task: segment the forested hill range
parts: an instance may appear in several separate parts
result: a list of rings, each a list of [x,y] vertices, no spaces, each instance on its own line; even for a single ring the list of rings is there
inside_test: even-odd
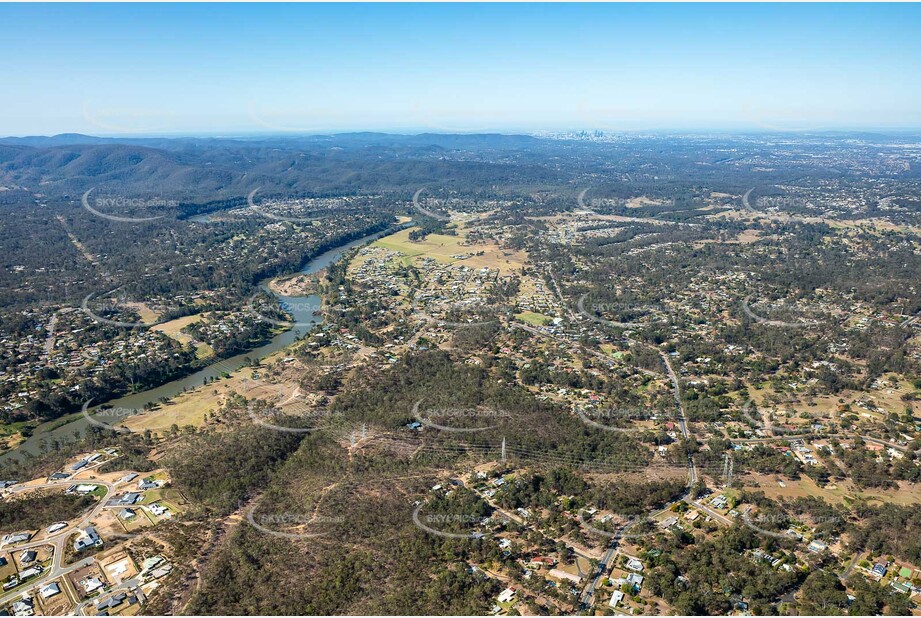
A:
[[[628,134],[588,140],[569,134],[541,138],[524,135],[478,134],[440,134],[398,135],[379,133],[349,133],[333,135],[301,136],[143,138],[97,137],[76,134],[0,138],[0,200],[8,204],[33,192],[52,197],[72,197],[94,187],[133,196],[142,195],[199,202],[238,197],[257,187],[269,192],[335,195],[373,191],[414,191],[422,185],[462,191],[527,193],[561,187],[580,189],[590,185],[620,193],[626,187],[647,186],[666,193],[702,182],[719,185],[714,189],[743,190],[751,185],[839,182],[866,171],[887,179],[918,180],[918,136],[910,134],[827,133],[804,135],[779,134],[711,135]]]

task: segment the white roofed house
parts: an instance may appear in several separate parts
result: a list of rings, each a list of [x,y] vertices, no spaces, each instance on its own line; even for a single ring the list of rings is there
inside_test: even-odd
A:
[[[100,579],[91,577],[85,579],[80,582],[81,585],[84,589],[87,594],[91,593],[103,587],[104,585]]]
[[[826,549],[827,549],[827,544],[817,539],[815,539],[809,543],[806,549],[812,553],[820,553]]]
[[[39,588],[39,594],[45,599],[52,597],[60,593],[61,591],[59,586],[57,582],[53,582]]]
[[[68,522],[56,522],[47,528],[46,531],[48,534],[52,534],[61,530],[68,526]]]
[[[158,503],[152,503],[148,508],[154,515],[158,517],[166,515],[168,516],[170,515],[169,510],[165,507]]]
[[[32,532],[19,532],[10,534],[4,536],[2,540],[2,544],[12,544],[21,543],[29,540],[32,536]]]
[[[561,569],[555,568],[548,571],[548,576],[562,581],[569,581],[578,585],[583,579],[578,575],[563,570]]]
[[[626,564],[626,568],[633,571],[642,573],[644,567],[641,561],[635,558],[629,558]]]
[[[142,490],[156,489],[160,487],[160,482],[150,479],[142,479],[138,484],[138,489],[144,491]]]
[[[626,578],[626,583],[631,584],[634,590],[638,592],[641,588],[645,577],[635,573],[630,573]]]
[[[11,607],[15,616],[30,616],[34,615],[34,608],[32,600],[27,598],[24,598],[13,603]]]

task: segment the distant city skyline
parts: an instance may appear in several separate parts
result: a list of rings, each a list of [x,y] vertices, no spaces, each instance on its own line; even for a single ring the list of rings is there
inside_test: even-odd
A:
[[[607,131],[756,131],[921,128],[921,42],[921,6],[908,4],[753,4],[473,5],[469,4],[155,5],[0,5],[0,84],[0,135],[47,135],[68,132],[115,136],[152,135],[323,133],[340,131],[437,132],[602,130]]]

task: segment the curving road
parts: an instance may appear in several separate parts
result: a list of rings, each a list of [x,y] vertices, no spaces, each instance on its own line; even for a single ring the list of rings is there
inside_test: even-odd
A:
[[[85,479],[74,481],[74,477],[112,461],[110,459],[73,474],[66,479],[35,485],[14,486],[7,491],[11,493],[20,493],[32,490],[51,487],[56,488],[69,486],[78,482],[106,487],[106,493],[90,511],[76,523],[42,539],[21,544],[4,549],[16,551],[51,545],[53,549],[52,565],[38,577],[30,581],[27,586],[12,591],[0,596],[0,605],[21,597],[23,593],[34,590],[51,580],[93,563],[95,558],[89,557],[67,566],[62,564],[66,542],[77,529],[85,528],[104,509],[109,498],[114,491],[114,484],[96,479]]]

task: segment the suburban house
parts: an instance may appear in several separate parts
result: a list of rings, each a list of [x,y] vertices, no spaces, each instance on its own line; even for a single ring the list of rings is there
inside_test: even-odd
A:
[[[4,536],[2,540],[2,544],[14,544],[28,541],[32,535],[30,532],[19,532],[17,533],[9,534]]]
[[[135,492],[128,492],[120,496],[113,498],[109,503],[110,506],[130,506],[135,504],[142,499],[142,494]]]
[[[103,587],[103,584],[101,580],[97,578],[90,577],[85,579],[80,582],[87,594],[91,593]]]
[[[811,541],[806,549],[812,553],[820,553],[826,549],[827,549],[827,544],[817,539],[812,541]]]
[[[569,581],[576,584],[580,583],[582,578],[578,575],[556,568],[549,570],[548,575],[559,580],[564,580]]]
[[[142,570],[145,571],[153,568],[159,565],[164,560],[162,556],[156,555],[158,556],[153,556],[144,560],[142,564]]]
[[[527,566],[531,568],[539,568],[542,566],[554,567],[557,561],[553,557],[536,556],[529,561]]]
[[[61,592],[59,585],[53,582],[39,588],[39,592],[41,596],[45,599],[55,596]]]
[[[74,549],[77,553],[91,547],[98,547],[102,546],[103,542],[96,532],[95,527],[88,527],[83,531],[81,531],[78,537],[74,542]]]
[[[902,582],[893,582],[890,584],[893,589],[902,594],[911,594],[911,587],[909,584]]]
[[[15,616],[30,616],[34,615],[33,605],[31,600],[24,599],[14,602],[12,605],[12,609]]]
[[[156,516],[158,517],[169,514],[169,510],[165,507],[158,503],[154,503],[149,506],[149,510]]]
[[[117,607],[127,599],[128,594],[124,592],[120,592],[95,605],[97,610],[101,611]]]
[[[626,583],[631,584],[634,590],[638,592],[640,591],[645,577],[635,573],[630,573],[626,579]]]
[[[629,558],[626,564],[626,568],[632,571],[639,572],[641,573],[643,571],[643,567],[642,562],[635,558]]]
[[[678,519],[674,516],[670,516],[665,519],[659,524],[662,529],[667,529],[674,526],[678,523]]]

